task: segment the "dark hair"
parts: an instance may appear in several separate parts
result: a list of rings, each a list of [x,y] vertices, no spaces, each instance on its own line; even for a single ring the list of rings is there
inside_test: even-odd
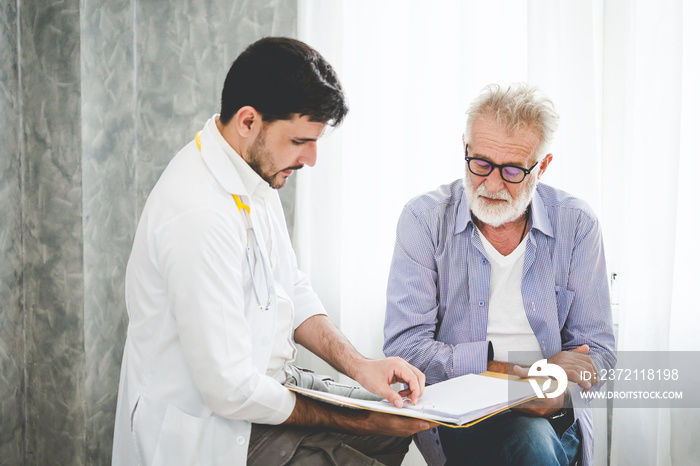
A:
[[[265,122],[291,119],[294,114],[308,115],[311,121],[327,123],[334,127],[341,123],[348,111],[348,106],[341,85],[335,72],[328,62],[315,50],[303,42],[294,39],[282,37],[268,37],[257,41],[246,48],[233,63],[227,75],[222,92],[220,119],[223,124],[227,124],[241,107],[248,105],[256,109],[262,116]]]

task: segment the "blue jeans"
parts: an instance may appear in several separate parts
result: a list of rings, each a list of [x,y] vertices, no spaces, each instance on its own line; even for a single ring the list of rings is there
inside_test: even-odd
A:
[[[443,450],[447,458],[447,466],[463,464],[479,465],[571,465],[576,460],[581,441],[581,436],[577,421],[559,438],[547,419],[530,417],[511,411],[505,411],[468,428],[458,428],[438,427]]]

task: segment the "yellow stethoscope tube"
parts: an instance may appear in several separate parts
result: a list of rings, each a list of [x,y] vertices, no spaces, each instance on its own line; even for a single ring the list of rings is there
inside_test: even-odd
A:
[[[250,216],[250,208],[247,204],[243,203],[238,195],[232,194],[235,203],[244,220],[246,227],[247,238],[246,249],[246,257],[250,273],[251,273],[254,289],[260,310],[270,310],[273,297],[276,296],[271,270],[267,262],[263,256],[256,238],[255,231]],[[262,300],[264,293],[259,287],[261,271],[263,274],[267,290],[267,298]],[[201,153],[200,130],[195,137],[196,144]]]

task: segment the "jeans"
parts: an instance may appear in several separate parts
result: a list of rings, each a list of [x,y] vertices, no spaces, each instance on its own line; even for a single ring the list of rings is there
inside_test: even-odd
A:
[[[467,428],[458,428],[438,427],[443,450],[447,458],[447,466],[463,464],[478,465],[569,465],[574,463],[577,458],[581,441],[581,435],[577,421],[559,438],[547,419],[529,417],[513,411],[506,411]]]

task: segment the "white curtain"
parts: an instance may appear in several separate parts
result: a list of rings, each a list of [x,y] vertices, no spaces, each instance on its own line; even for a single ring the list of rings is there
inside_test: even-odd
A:
[[[613,93],[618,94],[606,109],[615,109],[615,130],[621,134],[608,136],[612,142],[603,156],[614,160],[615,170],[607,174],[605,199],[614,199],[616,212],[608,217],[607,228],[615,239],[613,243],[621,278],[620,301],[619,350],[700,350],[697,331],[700,326],[700,302],[695,291],[700,283],[699,208],[693,195],[698,182],[696,176],[700,171],[700,146],[698,142],[700,95],[700,35],[698,31],[700,4],[692,0],[667,2],[629,2],[621,6],[613,2],[615,20],[620,26],[616,57],[609,57],[624,67],[617,72]],[[611,464],[679,464],[699,464],[700,448],[697,442],[700,413],[697,409],[672,410],[664,409],[614,409],[613,418]]]
[[[587,200],[599,214],[604,228],[609,271],[618,274],[613,295],[619,310],[619,350],[700,350],[695,333],[700,326],[700,305],[692,292],[699,282],[698,207],[691,190],[699,170],[698,120],[700,71],[699,2],[692,0],[655,1],[439,0],[299,0],[299,37],[320,51],[338,71],[352,108],[344,124],[321,139],[317,167],[299,172],[294,239],[301,267],[308,273],[331,317],[364,355],[381,358],[386,286],[397,220],[402,206],[412,197],[464,175],[461,139],[466,106],[486,84],[526,80],[541,87],[556,103],[562,119],[554,148],[555,159],[543,180]],[[613,417],[612,464],[687,464],[688,460],[700,461],[700,453],[682,428],[700,419],[694,412],[616,410]],[[596,464],[607,464],[605,412],[596,424]],[[301,363],[322,368],[306,355],[301,355]]]

